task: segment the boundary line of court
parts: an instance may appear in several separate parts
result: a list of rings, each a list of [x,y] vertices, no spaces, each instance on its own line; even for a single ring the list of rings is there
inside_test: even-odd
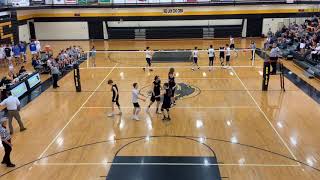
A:
[[[301,165],[293,164],[259,164],[231,163],[122,163],[106,162],[102,162],[100,163],[39,163],[36,165],[43,166],[79,166],[98,165],[131,165],[135,166],[146,165],[153,165],[160,166],[158,165],[167,166],[241,166],[260,167],[297,167]]]
[[[181,107],[177,106],[172,107],[175,109],[257,109],[257,107],[255,106],[219,106],[203,107],[193,107],[183,106]],[[82,109],[108,109],[113,107],[105,106],[83,106]],[[128,106],[124,107],[121,106],[122,109],[130,109],[134,108],[132,106]],[[150,107],[150,109],[154,109],[157,107]],[[147,108],[147,106],[143,106],[145,107],[140,107],[143,108]]]
[[[175,68],[179,69],[180,68],[190,68],[190,70],[193,66],[191,65],[189,66],[152,66],[151,69],[162,69]],[[138,69],[144,68],[146,67],[142,65],[140,66],[118,66],[117,69],[135,69],[140,68]],[[102,66],[98,67],[83,67],[78,69],[111,69],[114,67],[110,66],[111,67],[105,66]],[[252,66],[248,65],[246,66],[231,66],[229,67],[236,68],[254,68],[261,69],[264,67],[260,66]],[[198,66],[201,68],[207,68],[211,67],[215,68],[219,68],[228,70],[228,68],[225,68],[221,66]],[[213,69],[212,73],[214,71]],[[198,72],[196,71],[195,71],[193,72]],[[201,72],[201,69],[200,70]]]
[[[232,67],[232,70],[243,86],[248,94],[252,99],[256,105],[257,107],[265,118],[271,127],[274,131],[285,146],[286,148],[294,159],[295,160],[297,160],[296,156],[294,154],[291,149],[290,149],[288,145],[284,140],[280,134],[273,125],[265,113],[261,108],[257,102],[249,91],[247,87],[246,87],[244,83],[240,78],[234,69]],[[301,166],[301,165],[298,161],[298,165]]]
[[[110,71],[106,76],[100,83],[96,88],[89,96],[84,102],[73,115],[65,125],[59,132],[55,137],[45,149],[40,155],[38,158],[41,159],[43,156],[51,146],[61,134],[64,130],[70,123],[74,118],[81,110],[84,106],[94,94],[100,87],[105,81],[108,77],[113,71],[116,67],[118,63],[110,70]]]

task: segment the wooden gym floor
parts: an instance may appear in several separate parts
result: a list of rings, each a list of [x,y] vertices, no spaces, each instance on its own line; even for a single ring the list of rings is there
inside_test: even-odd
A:
[[[154,63],[154,72],[144,72],[141,67],[145,65],[144,54],[124,52],[98,52],[96,60],[97,67],[92,67],[91,61],[85,62],[81,65],[81,73],[82,93],[75,92],[73,73],[69,74],[59,81],[60,89],[49,89],[22,109],[21,114],[28,130],[20,134],[16,125],[16,132],[13,137],[12,161],[17,165],[17,169],[9,169],[0,165],[1,179],[105,179],[110,169],[124,165],[122,170],[125,176],[127,172],[125,167],[131,166],[135,167],[159,165],[163,167],[173,165],[177,167],[199,166],[204,168],[208,166],[218,167],[221,177],[232,179],[254,180],[259,179],[320,179],[319,167],[320,137],[318,132],[320,128],[320,109],[318,104],[287,79],[285,79],[286,93],[280,90],[279,76],[272,76],[268,92],[261,92],[262,59],[258,58],[252,67],[249,52],[240,52],[236,58],[234,54],[231,59],[232,69],[217,67],[210,73],[207,67],[203,67],[195,72],[190,71],[190,62]],[[165,83],[169,67],[175,67],[178,83],[184,83],[196,89],[194,93],[177,101],[177,105],[170,111],[172,119],[169,123],[162,122],[162,115],[155,115],[154,104],[149,115],[144,111],[149,101],[139,103],[144,108],[140,114],[141,121],[131,120],[132,107],[131,100],[131,84],[137,81],[145,94],[151,84],[155,75],[159,75]],[[125,41],[95,42],[97,49],[123,50],[128,49],[144,49],[147,45],[154,49],[192,49],[196,44],[200,49],[208,47],[211,42],[216,48],[228,42],[224,40],[211,41],[207,40],[173,40],[171,41]],[[117,157],[213,157],[218,161],[214,163],[205,161],[197,164],[188,162],[163,163],[143,162],[136,163],[128,162],[117,163],[113,160]],[[123,109],[123,116],[107,117],[111,104],[111,95],[110,88],[105,82],[112,78],[118,85],[120,93],[120,103]],[[63,48],[67,43],[80,44],[89,48],[89,42],[50,42],[54,48]],[[250,39],[238,39],[235,47],[248,48]],[[208,60],[206,53],[201,53],[199,61],[202,67],[207,66]],[[256,39],[260,48],[263,40]],[[140,177],[127,177],[127,179],[137,179]],[[216,60],[215,65],[220,66]]]

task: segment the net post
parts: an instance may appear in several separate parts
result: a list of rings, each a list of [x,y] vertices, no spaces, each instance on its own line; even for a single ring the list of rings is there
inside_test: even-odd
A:
[[[86,52],[87,60],[87,64],[86,62],[87,68],[89,68],[90,54],[91,51],[87,51],[89,52]]]
[[[253,52],[252,56],[252,66],[254,66],[255,60],[255,53],[256,49],[253,49],[253,50],[252,54]]]

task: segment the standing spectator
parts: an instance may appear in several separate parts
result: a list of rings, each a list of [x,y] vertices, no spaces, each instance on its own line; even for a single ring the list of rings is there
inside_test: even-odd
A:
[[[272,68],[271,74],[276,74],[277,70],[277,62],[280,55],[280,50],[277,46],[276,43],[274,43],[270,52],[270,61]]]
[[[12,50],[9,44],[7,44],[4,50],[5,54],[5,57],[9,64],[12,63]]]
[[[1,64],[5,65],[5,53],[4,49],[5,49],[3,45],[1,43],[0,48],[0,65],[3,65]]]
[[[26,51],[26,47],[25,42],[20,42],[19,45],[20,49],[20,53],[21,57],[20,57],[24,64],[27,60]]]
[[[271,28],[270,27],[267,33],[267,37],[272,37],[273,35],[272,30],[271,32]]]
[[[37,48],[35,42],[34,43],[33,39],[29,45],[30,51],[32,55],[32,57],[35,57],[37,54]]]
[[[59,78],[60,73],[61,74],[56,64],[51,66],[51,71],[53,82],[53,88],[55,89],[59,87],[57,83]]]
[[[34,42],[36,46],[36,48],[37,56],[40,57],[41,47],[40,41],[36,40]]]
[[[256,45],[254,41],[251,41],[250,47],[249,47],[251,50],[251,60],[255,59],[254,58],[255,51],[256,49]]]
[[[94,68],[96,65],[96,50],[95,46],[92,46],[92,48],[90,52],[91,58],[92,60],[92,64]]]
[[[0,121],[0,132],[2,144],[4,148],[5,153],[2,161],[1,164],[6,164],[8,168],[9,167],[15,167],[15,164],[12,163],[10,159],[10,155],[12,150],[11,138],[10,134],[6,128],[6,124],[7,120],[6,118],[2,118]]]
[[[8,93],[8,98],[7,98],[0,103],[0,106],[4,106],[6,107],[8,111],[8,115],[9,123],[10,134],[13,134],[13,130],[12,121],[13,117],[16,119],[19,125],[20,129],[21,132],[25,130],[27,130],[26,129],[23,124],[21,120],[21,117],[19,113],[20,109],[20,102],[18,98],[12,95],[10,91],[6,93]]]
[[[16,64],[20,64],[20,46],[19,48],[18,44],[17,44],[13,46],[12,51],[13,52],[16,63]]]

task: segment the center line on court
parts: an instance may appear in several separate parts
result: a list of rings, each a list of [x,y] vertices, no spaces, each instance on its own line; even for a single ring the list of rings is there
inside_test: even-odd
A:
[[[122,163],[106,162],[102,162],[100,163],[39,163],[36,165],[45,166],[78,166],[97,165],[127,165],[138,166],[142,165],[147,166],[160,166],[158,165],[167,166],[242,166],[261,167],[296,167],[300,165],[294,164],[252,164],[232,163]]]
[[[111,74],[118,64],[119,63],[115,64],[108,74],[106,76],[100,83],[96,88],[89,96],[85,101],[73,115],[65,125],[59,132],[51,142],[40,155],[38,158],[39,159],[41,159],[43,156],[51,146],[61,134],[64,130],[70,123],[81,110],[84,106],[94,94],[100,87],[103,84],[110,74]],[[35,163],[37,163],[36,161]]]
[[[231,69],[234,73],[235,75],[239,80],[245,89],[248,94],[252,99],[256,105],[259,110],[265,118],[270,125],[271,127],[274,131],[285,146],[291,155],[294,159],[295,160],[297,160],[296,156],[294,155],[292,151],[279,133],[273,125],[265,113],[261,108],[248,89],[245,85],[244,83],[240,78],[236,72],[232,67]],[[298,165],[301,166],[301,165],[298,161]]]

